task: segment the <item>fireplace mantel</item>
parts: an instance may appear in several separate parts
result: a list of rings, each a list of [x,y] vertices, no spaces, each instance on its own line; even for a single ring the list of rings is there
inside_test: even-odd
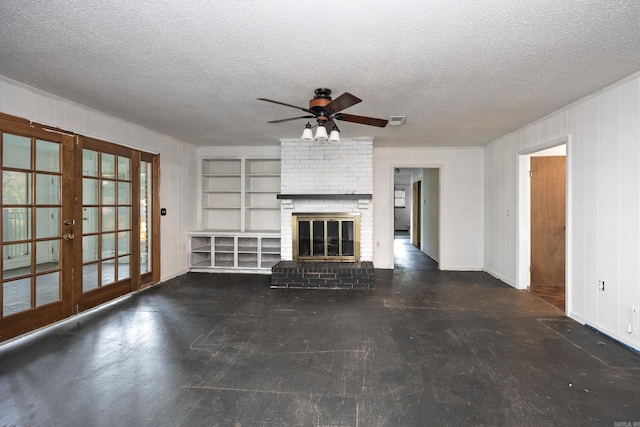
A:
[[[372,199],[372,194],[277,194],[277,199],[290,200],[365,200]]]

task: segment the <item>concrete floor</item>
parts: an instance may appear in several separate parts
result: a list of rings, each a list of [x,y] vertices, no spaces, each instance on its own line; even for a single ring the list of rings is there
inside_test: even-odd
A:
[[[565,317],[560,310],[528,292],[516,290],[481,272],[441,272],[405,240],[396,243],[397,269],[376,271],[375,291],[271,290],[269,276],[214,274],[187,274],[151,289],[0,347],[0,425],[57,426],[426,426],[582,426],[640,422],[640,355]]]

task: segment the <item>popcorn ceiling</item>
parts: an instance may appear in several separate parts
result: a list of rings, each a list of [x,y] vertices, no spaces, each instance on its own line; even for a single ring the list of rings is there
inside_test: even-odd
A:
[[[154,0],[73,1],[3,0],[0,10],[0,75],[197,145],[277,145],[281,138],[298,138],[306,122],[302,120],[267,125],[266,121],[302,115],[299,110],[257,101],[258,96],[306,107],[316,87],[330,87],[336,97],[347,90],[364,101],[348,109],[348,113],[383,118],[395,115],[407,115],[405,126],[380,129],[351,123],[339,123],[344,137],[375,137],[375,146],[481,146],[640,70],[640,7],[636,1],[479,0],[437,1],[330,0],[319,3],[294,0],[241,2],[228,0],[210,2]]]

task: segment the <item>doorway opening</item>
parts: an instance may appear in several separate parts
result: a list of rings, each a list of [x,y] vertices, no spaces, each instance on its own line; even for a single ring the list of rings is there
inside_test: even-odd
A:
[[[438,269],[440,237],[440,168],[415,168],[394,168],[393,186],[394,232],[394,268]]]
[[[567,156],[566,141],[545,150],[520,155],[520,184],[519,259],[519,279],[518,288],[525,289],[566,312],[567,308],[566,260],[567,256],[566,228],[567,222],[567,185],[566,170]]]

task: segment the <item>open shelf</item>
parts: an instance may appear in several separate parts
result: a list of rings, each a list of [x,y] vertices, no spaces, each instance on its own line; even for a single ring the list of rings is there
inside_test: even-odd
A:
[[[228,230],[237,230],[241,231],[250,230],[262,231],[280,229],[280,219],[279,215],[280,203],[277,196],[280,191],[280,159],[216,159],[204,158],[201,164],[201,210],[200,223],[202,229]]]
[[[192,271],[244,272],[270,274],[272,266],[281,260],[280,247],[280,232],[203,231],[189,233],[190,245],[189,266]]]

